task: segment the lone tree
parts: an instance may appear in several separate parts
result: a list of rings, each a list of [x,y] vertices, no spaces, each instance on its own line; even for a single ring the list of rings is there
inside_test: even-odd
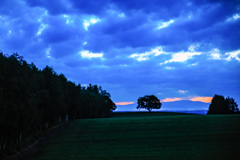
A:
[[[238,105],[237,104],[234,99],[229,97],[225,98],[221,95],[215,95],[212,100],[211,105],[210,103],[209,109],[207,114],[228,114],[239,113]]]
[[[143,97],[139,97],[138,100],[138,104],[137,109],[145,108],[146,109],[147,109],[150,113],[152,109],[160,109],[162,104],[161,103],[160,101],[156,96],[152,95],[146,95]]]

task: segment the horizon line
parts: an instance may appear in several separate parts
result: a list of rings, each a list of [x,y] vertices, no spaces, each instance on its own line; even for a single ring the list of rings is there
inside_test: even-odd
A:
[[[209,97],[195,96],[195,97],[179,98],[178,97],[172,98],[166,98],[161,101],[162,103],[175,102],[185,101],[198,102],[207,103],[211,103],[213,97]],[[115,102],[116,105],[127,105],[136,104],[136,102],[130,101],[126,102]]]

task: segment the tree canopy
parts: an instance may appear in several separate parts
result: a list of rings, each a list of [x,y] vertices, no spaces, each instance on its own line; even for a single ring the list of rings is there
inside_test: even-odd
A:
[[[150,113],[152,109],[160,109],[162,104],[161,103],[160,101],[156,96],[152,95],[145,95],[144,97],[140,97],[138,98],[138,102],[137,102],[138,104],[137,109],[143,109],[141,108],[147,109]]]
[[[30,141],[32,137],[37,137],[46,129],[63,121],[72,120],[79,118],[90,118],[107,117],[111,116],[112,111],[116,109],[116,106],[111,99],[111,95],[100,86],[90,84],[87,89],[79,84],[76,84],[70,81],[62,74],[57,74],[51,67],[47,66],[41,70],[36,67],[33,63],[29,64],[20,56],[16,53],[10,56],[4,55],[0,50],[0,129],[0,157],[7,153],[12,153],[24,146],[24,141]]]
[[[211,105],[210,103],[209,109],[207,114],[230,114],[239,113],[238,105],[237,104],[233,98],[229,97],[225,98],[221,95],[215,95],[212,100]]]

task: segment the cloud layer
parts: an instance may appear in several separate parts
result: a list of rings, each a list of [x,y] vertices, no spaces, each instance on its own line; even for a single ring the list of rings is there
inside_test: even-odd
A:
[[[167,102],[186,99],[194,101],[208,102],[215,93],[233,97],[240,104],[240,48],[239,44],[240,40],[240,6],[238,1],[218,1],[206,0],[188,1],[184,0],[176,1],[170,0],[166,1],[160,0],[143,1],[133,0],[129,1],[111,0],[86,1],[60,0],[43,1],[39,0],[2,0],[0,8],[0,50],[7,54],[17,52],[29,62],[34,62],[40,69],[47,65],[51,66],[59,73],[63,73],[71,80],[77,83],[84,84],[92,83],[100,85],[111,93],[114,101],[127,103],[115,103],[118,105],[136,102],[139,97],[149,94],[154,94],[161,100]]]

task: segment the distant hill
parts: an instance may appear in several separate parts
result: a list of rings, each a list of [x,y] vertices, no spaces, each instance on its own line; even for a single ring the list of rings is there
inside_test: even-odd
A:
[[[162,102],[162,106],[161,110],[208,110],[210,103],[198,102],[191,101],[187,100],[181,100],[183,101],[167,102]]]
[[[191,101],[187,100],[181,100],[183,101],[167,102],[162,102],[162,106],[160,110],[159,111],[185,111],[202,110],[208,110],[210,103],[196,102]],[[118,105],[116,111],[140,111],[136,109],[137,105],[136,103],[134,104],[122,106]],[[154,111],[158,111],[159,110],[152,110]],[[144,111],[143,109],[142,111]]]

